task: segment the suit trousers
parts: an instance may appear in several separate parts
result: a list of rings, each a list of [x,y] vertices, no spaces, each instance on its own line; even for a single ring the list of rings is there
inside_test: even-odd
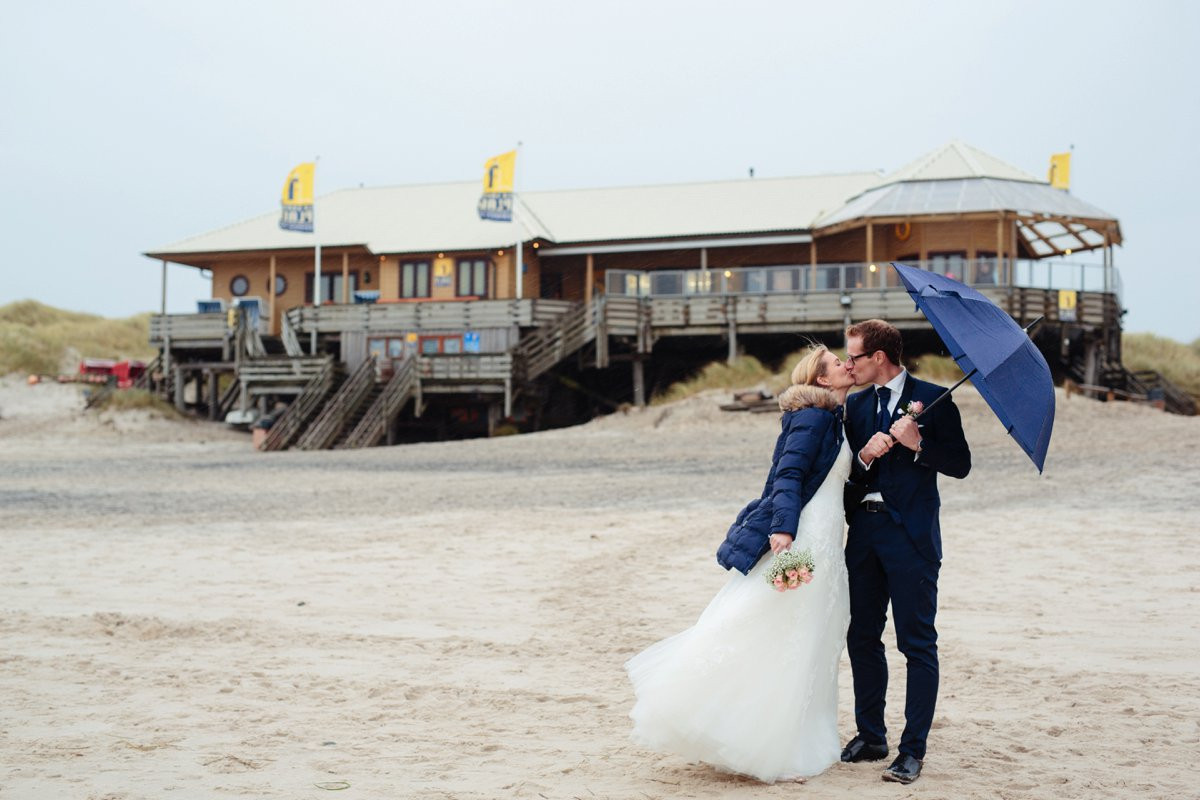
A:
[[[907,678],[905,712],[906,723],[898,751],[922,760],[925,756],[926,742],[933,718],[939,680],[935,622],[939,563],[920,555],[905,529],[887,513],[859,509],[851,517],[846,549],[851,611],[847,648],[852,666],[857,733],[869,743],[886,744],[885,708],[888,670],[882,636],[886,621],[887,605],[891,602],[898,648],[907,659]]]

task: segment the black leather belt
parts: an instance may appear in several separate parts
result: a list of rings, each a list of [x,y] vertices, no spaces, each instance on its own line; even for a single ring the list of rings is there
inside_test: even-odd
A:
[[[887,511],[886,506],[884,502],[879,501],[867,500],[860,503],[860,508],[865,511],[875,513],[882,513]]]

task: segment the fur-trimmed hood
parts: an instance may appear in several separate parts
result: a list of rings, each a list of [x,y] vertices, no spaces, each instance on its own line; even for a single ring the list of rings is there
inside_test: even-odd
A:
[[[778,401],[782,412],[794,411],[810,407],[816,407],[831,411],[836,410],[838,403],[832,392],[818,386],[803,384],[794,384],[783,391],[779,396]]]

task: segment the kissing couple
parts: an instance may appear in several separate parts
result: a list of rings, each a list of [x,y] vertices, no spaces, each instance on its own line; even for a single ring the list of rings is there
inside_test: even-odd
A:
[[[737,515],[717,553],[718,562],[733,573],[693,626],[642,651],[625,664],[635,691],[632,738],[638,744],[770,783],[816,776],[837,762],[878,762],[891,754],[884,717],[888,672],[882,635],[890,602],[898,647],[906,660],[905,723],[893,762],[881,773],[884,780],[910,784],[922,773],[939,681],[936,628],[937,582],[942,556],[937,475],[964,478],[972,465],[958,410],[950,397],[933,406],[945,388],[915,378],[903,368],[901,332],[885,321],[869,320],[847,328],[845,361],[822,345],[813,346],[792,370],[791,385],[779,397],[782,418],[763,492]],[[843,646],[848,650],[853,675],[855,734],[842,748],[838,723],[838,668]],[[778,591],[767,579],[775,557],[787,551],[805,554],[814,566],[796,591]],[[854,386],[873,387],[849,395]]]

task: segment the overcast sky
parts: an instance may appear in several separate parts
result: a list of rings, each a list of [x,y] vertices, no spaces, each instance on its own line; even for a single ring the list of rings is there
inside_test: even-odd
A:
[[[319,193],[337,188],[478,179],[484,159],[523,141],[518,181],[527,190],[743,178],[752,165],[761,177],[897,168],[956,137],[1038,176],[1044,175],[1050,154],[1074,145],[1071,192],[1119,217],[1126,244],[1115,256],[1125,282],[1126,330],[1149,330],[1187,341],[1200,337],[1200,260],[1194,252],[1200,181],[1200,14],[1193,2],[863,3],[745,2],[345,2],[68,2],[43,0],[6,5],[0,19],[0,229],[4,254],[0,305],[28,297],[62,307],[119,317],[159,306],[159,265],[140,252],[276,209],[281,185],[290,167],[319,153]],[[211,288],[193,269],[170,268],[169,310],[189,311]]]

